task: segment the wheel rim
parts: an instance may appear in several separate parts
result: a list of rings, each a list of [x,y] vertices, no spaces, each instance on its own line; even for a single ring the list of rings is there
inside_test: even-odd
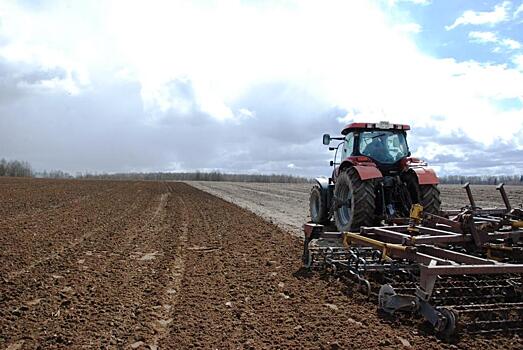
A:
[[[338,199],[343,203],[337,211],[339,220],[341,225],[343,226],[347,225],[350,221],[352,214],[351,202],[352,198],[352,194],[348,186],[343,186],[340,190],[338,194]]]

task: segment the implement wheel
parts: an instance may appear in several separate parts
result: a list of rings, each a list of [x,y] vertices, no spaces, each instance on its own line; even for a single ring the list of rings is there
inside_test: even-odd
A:
[[[444,338],[448,338],[454,334],[456,330],[456,325],[457,321],[454,312],[446,308],[442,308],[438,310],[441,312],[442,318],[440,322],[436,327],[436,331],[437,331],[439,335],[443,336]]]
[[[325,195],[319,185],[315,185],[311,190],[309,201],[310,203],[310,215],[312,223],[320,224],[324,224],[328,223],[329,219],[328,210]]]
[[[335,185],[334,194],[334,218],[338,231],[359,231],[361,226],[372,226],[375,221],[375,202],[376,194],[374,180],[362,181],[359,176],[358,172],[352,167],[347,170],[342,172],[338,177]]]

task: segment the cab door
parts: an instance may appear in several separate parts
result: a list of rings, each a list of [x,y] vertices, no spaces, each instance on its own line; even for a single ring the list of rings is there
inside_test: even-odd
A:
[[[345,139],[342,144],[339,145],[335,155],[334,162],[334,167],[332,176],[334,183],[339,173],[339,166],[342,162],[344,160],[349,157],[353,155],[354,147],[354,134],[355,133],[351,132],[346,135]]]

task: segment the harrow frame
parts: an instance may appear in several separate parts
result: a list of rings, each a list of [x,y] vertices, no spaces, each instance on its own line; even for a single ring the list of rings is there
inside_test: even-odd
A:
[[[464,315],[481,315],[480,320],[468,323],[479,333],[502,331],[523,331],[523,238],[523,210],[511,208],[503,184],[497,187],[505,204],[505,209],[494,208],[482,209],[476,206],[469,185],[465,185],[470,204],[460,210],[442,212],[438,215],[424,213],[419,205],[414,205],[409,218],[396,218],[386,226],[362,227],[359,232],[328,232],[323,225],[308,223],[304,225],[304,242],[303,261],[307,268],[326,268],[336,275],[349,277],[356,280],[370,297],[371,291],[370,275],[389,278],[381,286],[378,296],[379,308],[391,314],[400,311],[408,311],[421,314],[442,335],[449,336],[455,332],[459,320]],[[397,293],[392,281],[400,275],[402,279],[398,291],[408,290],[409,293]],[[318,240],[327,241],[329,244],[313,244]],[[467,296],[471,291],[480,295]],[[491,315],[485,319],[484,313]]]

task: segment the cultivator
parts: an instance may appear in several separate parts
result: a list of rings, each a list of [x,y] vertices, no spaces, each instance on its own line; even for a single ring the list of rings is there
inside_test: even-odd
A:
[[[477,208],[468,183],[465,187],[470,204],[460,210],[441,212],[437,215],[423,212],[423,208],[416,204],[412,206],[409,218],[396,218],[379,227],[362,227],[358,233],[348,232],[326,232],[323,225],[309,223],[304,225],[305,238],[303,260],[306,267],[314,269],[323,269],[340,278],[354,280],[367,295],[377,297],[379,308],[386,313],[409,312],[421,314],[442,336],[449,336],[459,329],[470,333],[523,332],[523,238],[523,208],[512,208],[502,183],[498,188],[506,208]]]

